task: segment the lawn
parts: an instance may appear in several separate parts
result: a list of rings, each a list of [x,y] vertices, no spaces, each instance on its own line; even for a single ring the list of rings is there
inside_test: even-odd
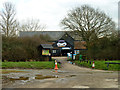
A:
[[[120,64],[109,64],[109,67],[106,66],[108,65],[104,63],[106,62],[113,62],[120,63],[120,61],[95,61],[95,69],[107,70],[120,71]],[[92,68],[92,61],[94,60],[91,60],[91,65],[89,60],[88,62],[85,61],[84,63],[83,61],[81,62],[78,60],[72,62],[76,63],[76,65],[85,67]]]
[[[35,61],[31,62],[2,62],[2,68],[8,69],[6,68],[10,69],[8,68],[15,68],[28,69],[53,69],[55,65],[54,66],[54,61],[51,62],[47,61],[42,61],[38,62]],[[58,65],[58,69],[60,67],[59,63]]]

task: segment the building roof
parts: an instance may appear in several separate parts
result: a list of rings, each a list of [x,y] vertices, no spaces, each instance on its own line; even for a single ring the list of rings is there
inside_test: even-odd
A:
[[[59,47],[53,47],[53,49],[59,49]]]
[[[81,39],[80,35],[79,37],[76,35],[71,34],[72,31],[20,31],[19,35],[21,36],[19,37],[24,37],[29,36],[30,37],[34,36],[38,35],[36,36],[43,35],[48,35],[51,39],[51,40],[55,41],[53,40],[58,40],[59,39],[66,33],[70,35],[74,40],[81,40]]]
[[[48,48],[52,48],[54,47],[50,44],[41,44],[42,47],[48,49]]]
[[[65,33],[62,37],[61,39],[63,39],[67,41],[67,42],[73,46],[74,46],[74,39],[67,33]]]
[[[85,41],[74,41],[74,49],[86,49],[86,45],[85,47],[86,43]]]
[[[66,40],[69,44],[74,45],[74,49],[86,49],[86,45],[85,47],[86,43],[85,41],[80,41],[83,39],[79,36],[75,35],[70,31],[21,31],[20,33],[20,37],[22,37],[31,36],[29,37],[34,36],[39,35],[37,36],[44,35],[48,35],[52,41],[56,41],[60,39],[62,39]],[[54,47],[52,45],[56,42],[48,42],[44,44],[42,44],[40,45],[44,48],[52,48]],[[58,48],[53,48],[55,49],[56,49]]]

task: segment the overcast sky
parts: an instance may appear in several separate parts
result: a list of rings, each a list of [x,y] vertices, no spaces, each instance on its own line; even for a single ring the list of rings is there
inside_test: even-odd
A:
[[[118,23],[118,1],[120,0],[0,0],[0,9],[2,8],[2,4],[7,1],[11,2],[16,5],[16,10],[17,14],[16,15],[18,20],[21,21],[25,19],[31,18],[35,19],[39,19],[41,23],[47,25],[46,30],[60,30],[63,28],[60,28],[59,24],[62,19],[66,16],[67,12],[73,8],[86,4],[92,6],[90,7],[98,8],[102,11],[103,11],[117,23]]]

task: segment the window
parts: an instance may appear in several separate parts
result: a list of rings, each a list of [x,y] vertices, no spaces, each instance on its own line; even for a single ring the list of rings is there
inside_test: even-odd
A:
[[[52,50],[54,54],[55,52],[56,54],[56,50]]]

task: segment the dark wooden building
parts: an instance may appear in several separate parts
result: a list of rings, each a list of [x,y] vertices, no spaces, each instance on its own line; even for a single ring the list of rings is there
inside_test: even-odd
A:
[[[38,47],[39,52],[40,50],[40,55],[50,56],[48,55],[51,53],[51,49],[54,47],[50,44],[40,44]]]
[[[67,31],[29,31],[31,32],[27,31],[28,32],[23,31],[25,32],[20,32],[20,37],[22,37],[31,36],[29,37],[36,35],[50,35],[48,36],[52,39],[48,42],[50,44],[51,42],[51,45],[45,44],[41,44],[40,46],[41,48],[45,48],[48,49],[48,47],[50,51],[48,52],[52,55],[50,56],[67,56],[67,53],[73,53],[71,54],[78,53],[76,54],[80,53],[81,50],[86,50],[85,43],[86,45],[85,41],[82,41],[81,38],[80,38],[76,35],[72,35],[71,32]],[[42,55],[42,52],[41,53]]]
[[[53,56],[67,56],[67,52],[68,53],[72,52],[72,50],[74,47],[74,40],[71,36],[66,33],[51,46],[53,46],[52,55]]]

